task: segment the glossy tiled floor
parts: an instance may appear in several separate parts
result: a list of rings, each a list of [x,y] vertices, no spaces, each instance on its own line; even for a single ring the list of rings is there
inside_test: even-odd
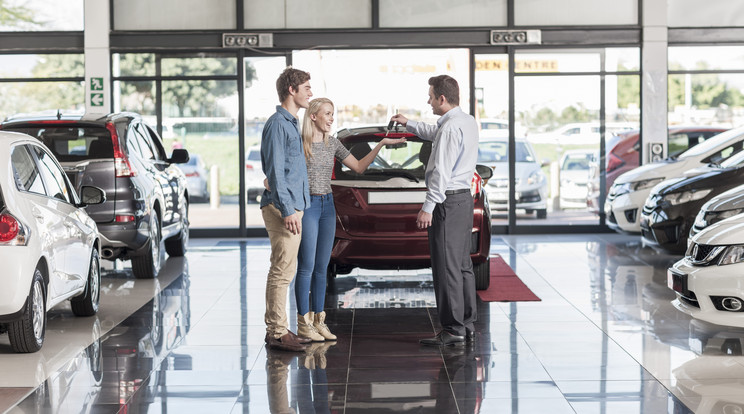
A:
[[[744,409],[744,331],[694,322],[671,307],[672,294],[665,286],[665,269],[676,258],[640,246],[635,236],[597,235],[493,237],[492,252],[501,254],[542,302],[479,303],[478,337],[474,347],[442,350],[418,345],[418,339],[432,335],[437,328],[430,272],[355,272],[352,277],[340,278],[328,300],[328,323],[339,339],[336,343],[316,345],[303,354],[270,351],[264,347],[263,302],[269,251],[267,239],[228,241],[196,239],[185,259],[168,259],[158,280],[134,280],[126,269],[105,272],[101,312],[96,318],[75,318],[64,308],[51,312],[45,348],[33,355],[12,354],[5,335],[0,335],[0,410],[15,413],[443,413],[741,413]]]

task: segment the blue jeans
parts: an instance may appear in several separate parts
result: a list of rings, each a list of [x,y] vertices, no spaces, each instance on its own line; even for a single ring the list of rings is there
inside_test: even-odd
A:
[[[336,230],[336,215],[332,193],[322,195],[311,195],[310,207],[305,210],[302,219],[302,230],[298,258],[297,273],[295,279],[295,291],[298,313],[303,315],[311,311],[318,313],[324,311],[327,271]]]

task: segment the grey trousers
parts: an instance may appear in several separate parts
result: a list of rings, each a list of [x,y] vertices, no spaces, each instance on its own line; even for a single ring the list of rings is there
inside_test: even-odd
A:
[[[438,314],[443,330],[455,335],[465,335],[466,330],[475,330],[473,325],[477,317],[475,281],[470,253],[474,203],[470,191],[447,195],[444,202],[436,205],[432,215],[432,224],[428,230],[428,237],[431,257],[433,278]]]

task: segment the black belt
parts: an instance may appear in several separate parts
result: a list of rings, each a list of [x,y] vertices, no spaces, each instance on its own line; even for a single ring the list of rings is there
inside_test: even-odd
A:
[[[470,192],[470,189],[466,188],[464,189],[450,190],[446,190],[445,193],[445,195],[451,195],[463,193],[468,192]]]

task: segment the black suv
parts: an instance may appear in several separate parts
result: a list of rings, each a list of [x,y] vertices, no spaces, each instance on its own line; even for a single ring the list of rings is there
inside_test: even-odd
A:
[[[87,206],[87,213],[96,221],[102,240],[101,255],[106,260],[131,259],[133,272],[136,278],[155,278],[160,270],[162,240],[169,256],[183,256],[186,252],[189,234],[188,207],[188,193],[185,175],[174,164],[186,163],[190,158],[186,149],[175,149],[168,159],[160,137],[138,114],[125,112],[93,117],[79,116],[65,116],[59,113],[55,116],[30,116],[6,119],[0,129],[25,133],[42,141],[55,155],[78,192],[83,185],[94,186],[104,189],[108,199],[103,204]]]

